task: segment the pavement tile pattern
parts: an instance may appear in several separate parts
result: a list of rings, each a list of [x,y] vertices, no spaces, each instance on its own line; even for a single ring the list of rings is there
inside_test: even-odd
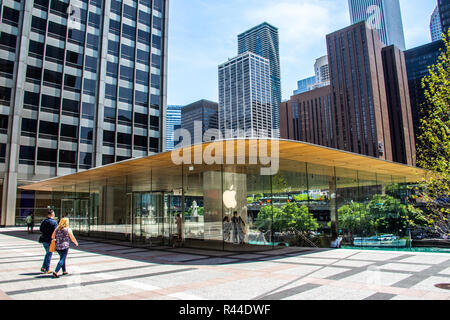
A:
[[[450,283],[450,255],[445,253],[399,252],[392,251],[334,250],[303,248],[286,248],[265,252],[245,253],[162,247],[150,249],[129,247],[117,241],[105,241],[79,240],[80,247],[71,247],[67,263],[69,274],[56,279],[40,272],[45,250],[37,241],[39,233],[29,234],[22,228],[0,228],[0,300],[299,300],[450,300],[450,291],[437,288],[435,284]],[[53,271],[58,261],[58,254],[54,254],[51,265]]]

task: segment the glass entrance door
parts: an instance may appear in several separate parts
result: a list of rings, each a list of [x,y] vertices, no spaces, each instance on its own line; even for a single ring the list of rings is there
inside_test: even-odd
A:
[[[133,223],[132,238],[133,242],[139,244],[143,244],[151,246],[159,246],[170,245],[172,240],[172,235],[174,231],[173,225],[175,220],[172,216],[173,214],[172,201],[171,203],[172,195],[165,193],[152,193],[138,192],[131,195],[132,203],[132,219]]]
[[[90,209],[90,199],[86,198],[80,198],[78,199],[61,199],[61,210],[59,219],[66,217],[70,218],[69,219],[70,227],[75,231],[83,235],[89,235],[89,231],[90,221],[89,222],[90,215],[89,213]]]

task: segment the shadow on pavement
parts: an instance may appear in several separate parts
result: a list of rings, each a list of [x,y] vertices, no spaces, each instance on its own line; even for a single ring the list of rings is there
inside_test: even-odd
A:
[[[97,254],[105,256],[163,265],[213,265],[227,265],[249,263],[261,262],[306,255],[313,253],[333,250],[337,249],[329,249],[282,247],[264,251],[221,251],[213,249],[180,248],[164,247],[144,247],[132,246],[131,244],[113,240],[108,240],[82,237],[78,236],[79,246],[75,248],[71,243],[71,249],[75,249],[79,251]],[[0,230],[0,234],[33,241],[40,246],[39,241],[40,233],[29,234],[26,230]],[[114,247],[114,249],[108,248],[108,246]],[[36,274],[26,274],[31,276]]]

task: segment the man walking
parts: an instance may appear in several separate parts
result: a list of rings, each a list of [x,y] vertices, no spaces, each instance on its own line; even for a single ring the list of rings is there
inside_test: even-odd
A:
[[[51,238],[54,231],[57,227],[57,223],[53,220],[55,216],[54,210],[49,210],[48,212],[47,219],[43,220],[40,226],[40,230],[42,234],[39,240],[42,243],[46,253],[41,271],[41,272],[45,273],[49,273],[50,266],[52,255],[53,253],[49,251],[50,245],[52,240]]]

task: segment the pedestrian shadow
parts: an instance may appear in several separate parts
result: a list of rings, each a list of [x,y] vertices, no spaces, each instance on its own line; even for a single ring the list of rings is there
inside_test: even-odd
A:
[[[247,264],[272,261],[277,262],[276,260],[298,256],[304,256],[321,251],[328,251],[336,249],[326,249],[298,247],[274,247],[270,249],[263,250],[259,249],[242,251],[238,248],[234,251],[228,250],[221,250],[212,248],[180,247],[175,248],[166,246],[164,247],[149,247],[135,246],[130,243],[126,243],[116,240],[110,240],[87,237],[77,236],[80,245],[77,247],[70,247],[78,251],[100,255],[112,258],[117,258],[160,265],[170,265],[185,266],[206,265],[210,266],[219,265]],[[36,245],[41,245],[37,240],[40,236],[35,234],[31,235],[24,230],[7,230],[0,232],[2,234],[32,241],[36,241]]]
[[[18,275],[25,276],[38,276],[43,274],[41,273],[35,272],[37,273],[23,273]]]

